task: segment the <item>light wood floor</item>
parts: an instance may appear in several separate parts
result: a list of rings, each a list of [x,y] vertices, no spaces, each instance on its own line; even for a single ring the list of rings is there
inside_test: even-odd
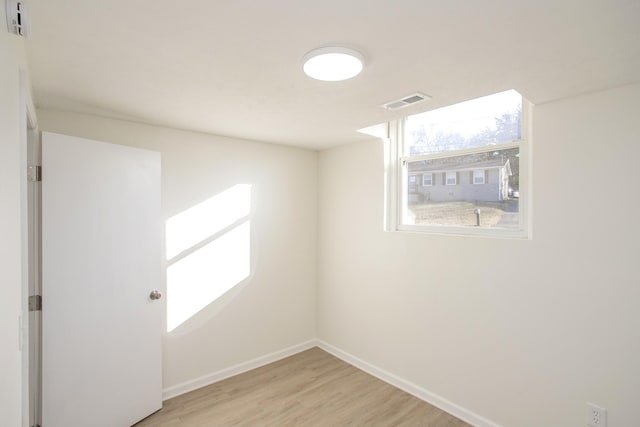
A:
[[[468,427],[468,424],[338,359],[318,348],[314,348],[282,360],[177,397],[164,402],[164,409],[135,425],[136,427],[237,426],[303,426],[307,427],[362,426],[373,426]]]

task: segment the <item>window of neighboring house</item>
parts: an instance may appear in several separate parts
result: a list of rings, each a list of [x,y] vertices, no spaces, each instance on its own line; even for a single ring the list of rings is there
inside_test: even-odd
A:
[[[485,184],[485,171],[481,169],[479,170],[474,170],[473,173],[473,184]]]
[[[456,185],[457,183],[457,173],[455,172],[446,172],[446,185]]]
[[[410,176],[409,177],[409,183],[413,185],[417,184],[416,183],[416,175],[412,175]]]
[[[388,190],[386,230],[403,231],[427,231],[441,233],[523,237],[528,237],[527,208],[529,200],[526,179],[529,173],[527,140],[529,105],[518,92],[511,90],[403,118],[390,123],[390,139],[387,175]],[[422,186],[416,187],[411,177],[422,174]],[[445,185],[435,186],[433,179],[441,175]]]

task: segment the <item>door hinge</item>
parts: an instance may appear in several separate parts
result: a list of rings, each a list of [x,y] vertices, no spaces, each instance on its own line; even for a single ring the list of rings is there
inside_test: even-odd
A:
[[[40,166],[28,166],[27,177],[29,182],[38,182],[42,181],[42,167]]]
[[[31,295],[33,296],[29,296],[28,304],[29,308],[29,311],[41,311],[42,309],[42,299],[41,295]]]

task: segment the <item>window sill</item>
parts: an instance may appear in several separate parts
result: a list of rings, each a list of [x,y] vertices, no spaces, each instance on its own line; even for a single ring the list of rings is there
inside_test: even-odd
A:
[[[477,237],[522,240],[531,240],[530,234],[527,230],[521,229],[512,229],[489,227],[439,226],[433,225],[397,225],[395,229],[386,230],[392,232],[404,232],[428,235],[450,236],[463,237]]]

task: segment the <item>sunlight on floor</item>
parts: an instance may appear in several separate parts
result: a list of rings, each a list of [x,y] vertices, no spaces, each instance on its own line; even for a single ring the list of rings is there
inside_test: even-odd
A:
[[[166,227],[166,241],[168,265],[167,272],[167,332],[172,331],[245,279],[250,275],[250,240],[251,226],[250,221],[251,185],[237,185],[167,220]]]

